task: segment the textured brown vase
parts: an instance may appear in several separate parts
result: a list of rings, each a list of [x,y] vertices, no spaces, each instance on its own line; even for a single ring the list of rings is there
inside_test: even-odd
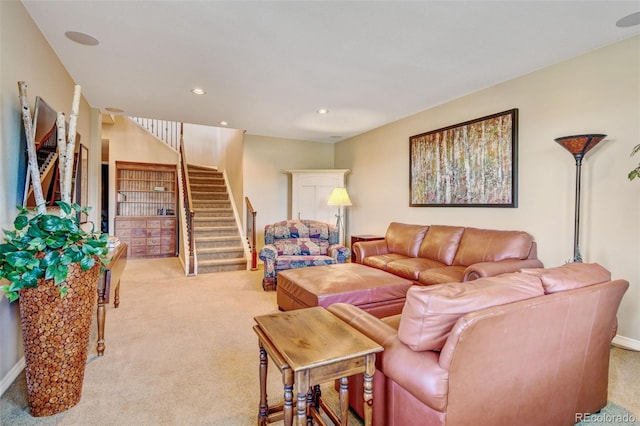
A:
[[[53,280],[39,280],[37,287],[20,290],[20,309],[26,366],[26,376],[29,402],[32,416],[36,417],[53,415],[71,408],[80,401],[93,315],[95,311],[97,295],[97,280],[100,269],[100,262],[96,262],[95,267],[83,272],[78,264],[69,265],[69,273],[66,284],[68,292],[64,299],[60,297],[59,287],[54,284]]]

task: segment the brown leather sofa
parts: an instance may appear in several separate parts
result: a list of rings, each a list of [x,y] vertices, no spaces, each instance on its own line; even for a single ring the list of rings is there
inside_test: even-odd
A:
[[[623,280],[611,281],[609,271],[596,264],[574,263],[551,269],[531,269],[463,283],[452,283],[426,287],[414,286],[407,292],[407,301],[401,315],[379,319],[351,305],[341,303],[330,306],[329,310],[383,346],[385,351],[377,356],[374,383],[373,424],[380,426],[447,425],[573,425],[586,413],[595,413],[607,404],[609,352],[618,306],[629,284]],[[350,401],[354,409],[361,414],[362,379],[350,380]]]
[[[537,246],[531,235],[522,231],[492,230],[467,227],[436,225],[416,225],[393,222],[389,226],[383,240],[357,242],[352,247],[357,263],[380,269],[424,285],[440,284],[454,281],[461,282],[516,271],[522,268],[539,268],[544,266],[537,258]]]

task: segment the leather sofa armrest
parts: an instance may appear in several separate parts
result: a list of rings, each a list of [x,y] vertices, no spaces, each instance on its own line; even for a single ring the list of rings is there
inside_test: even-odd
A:
[[[469,266],[465,269],[464,274],[463,281],[468,281],[480,278],[499,275],[505,273],[516,272],[523,268],[542,268],[543,266],[542,262],[537,259],[507,259],[496,262],[487,262],[477,263]]]
[[[329,246],[327,252],[328,256],[332,257],[337,263],[344,263],[350,258],[351,254],[351,250],[347,247],[343,245],[337,244]]]
[[[392,340],[397,336],[397,330],[376,317],[353,305],[345,303],[337,303],[330,305],[327,309],[333,314],[360,332],[384,347],[389,345]]]
[[[356,243],[352,246],[353,253],[355,254],[355,259],[356,263],[362,264],[365,257],[370,256],[377,255],[388,254],[389,252],[387,245],[386,240],[382,240],[364,241],[360,241]]]

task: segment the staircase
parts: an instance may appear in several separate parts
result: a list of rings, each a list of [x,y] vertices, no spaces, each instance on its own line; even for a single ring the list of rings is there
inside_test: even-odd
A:
[[[237,226],[222,172],[209,168],[189,165],[188,170],[193,207],[195,212],[194,232],[198,274],[216,272],[247,269],[247,265],[242,238]]]

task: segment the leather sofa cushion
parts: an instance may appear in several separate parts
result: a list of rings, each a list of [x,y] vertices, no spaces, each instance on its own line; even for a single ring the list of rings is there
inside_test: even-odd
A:
[[[436,225],[431,225],[428,230],[421,245],[418,253],[418,257],[436,260],[446,265],[451,265],[453,261],[465,228],[463,227]]]
[[[407,258],[404,259],[393,261],[386,265],[386,271],[402,277],[413,280],[418,280],[418,276],[421,271],[432,268],[436,268],[444,266],[444,264],[436,260],[424,258]]]
[[[454,282],[462,282],[465,274],[466,266],[459,265],[457,266],[444,266],[421,271],[418,275],[418,281],[420,285],[433,285]]]
[[[407,256],[395,253],[391,253],[387,254],[375,255],[365,257],[363,261],[364,265],[372,267],[379,269],[386,270],[388,264],[394,261],[400,260],[409,258]]]
[[[596,263],[570,263],[557,267],[544,269],[540,268],[522,269],[521,272],[539,277],[542,283],[544,290],[546,294],[575,289],[601,283],[606,282],[611,280],[611,273],[607,269]]]
[[[510,273],[494,277],[484,278],[472,281],[460,283],[450,283],[426,287],[414,286],[408,290],[398,330],[398,338],[414,351],[441,350],[453,326],[460,317],[468,313],[495,306],[543,295],[544,292],[539,278],[531,274],[515,273]]]
[[[418,250],[423,240],[429,226],[405,224],[396,222],[391,222],[386,232],[385,238],[389,252],[403,255],[409,257],[417,257]]]
[[[532,246],[533,240],[530,234],[522,231],[514,231],[492,230],[473,228],[466,228],[463,234],[453,264],[468,266],[476,263],[487,262],[494,262],[509,259],[527,259]]]

